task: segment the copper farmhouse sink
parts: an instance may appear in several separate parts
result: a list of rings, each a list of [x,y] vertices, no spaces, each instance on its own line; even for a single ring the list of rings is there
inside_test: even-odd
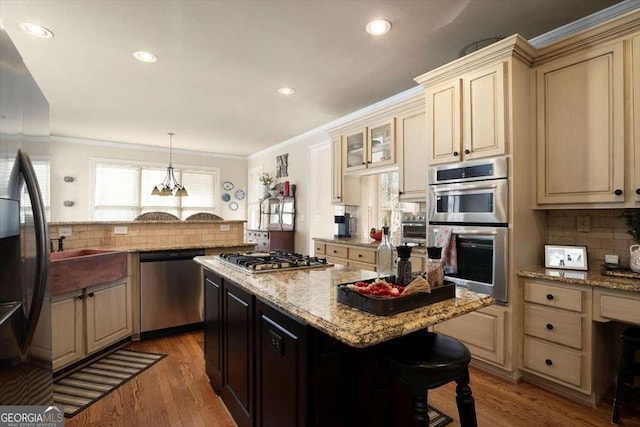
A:
[[[81,249],[51,253],[50,262],[51,291],[53,295],[120,279],[127,276],[127,252],[121,251],[90,249]]]

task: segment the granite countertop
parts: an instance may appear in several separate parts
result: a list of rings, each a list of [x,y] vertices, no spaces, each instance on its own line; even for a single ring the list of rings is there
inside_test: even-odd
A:
[[[377,277],[375,272],[337,265],[328,267],[271,273],[250,274],[223,262],[216,256],[206,256],[193,259],[205,268],[215,272],[231,280],[258,297],[276,306],[303,322],[353,347],[368,347],[424,328],[495,303],[490,296],[469,291],[465,289],[457,289],[456,298],[443,301],[392,316],[377,316],[337,302],[336,292],[338,284]]]
[[[120,246],[118,247],[100,247],[95,249],[120,251],[133,252],[159,251],[166,250],[179,250],[202,249],[206,249],[243,248],[239,251],[250,250],[254,250],[256,245],[255,243],[231,243],[227,244],[221,243],[216,243],[204,244],[200,243],[198,244],[162,244],[140,245],[133,245],[125,247]]]
[[[322,238],[314,237],[313,240],[320,242],[334,244],[338,244],[363,247],[373,249],[377,249],[381,242],[368,238],[362,237],[340,238]],[[412,254],[426,254],[426,248],[422,246],[412,246]]]
[[[518,277],[528,278],[532,278],[549,280],[578,285],[583,285],[606,288],[616,290],[631,292],[640,293],[640,279],[634,278],[604,275],[597,271],[579,271],[565,270],[549,269],[542,267],[529,267],[518,272]]]

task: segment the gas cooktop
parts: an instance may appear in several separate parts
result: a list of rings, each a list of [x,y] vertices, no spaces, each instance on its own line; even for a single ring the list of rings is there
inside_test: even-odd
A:
[[[219,256],[220,260],[233,266],[237,267],[246,272],[255,273],[260,273],[299,269],[304,269],[324,267],[334,265],[327,262],[326,258],[311,256],[285,251],[279,251],[261,252],[228,253],[221,253]]]

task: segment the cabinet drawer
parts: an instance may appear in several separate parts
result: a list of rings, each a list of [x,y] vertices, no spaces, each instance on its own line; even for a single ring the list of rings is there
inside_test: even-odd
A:
[[[348,261],[345,259],[339,258],[335,258],[328,255],[326,257],[327,262],[331,264],[340,264],[346,266],[348,265]]]
[[[635,324],[640,324],[640,300],[621,296],[606,294],[603,293],[599,298],[599,302],[600,316],[607,319],[612,319]]]
[[[526,304],[524,315],[524,330],[525,334],[551,341],[578,349],[582,349],[582,317],[579,313],[563,312],[557,310]]]
[[[349,267],[366,270],[371,271],[377,271],[377,268],[375,264],[363,263],[355,261],[349,261],[348,263]]]
[[[575,289],[546,285],[541,283],[528,281],[524,283],[524,297],[525,301],[578,312],[582,312],[583,300],[583,291]]]
[[[574,350],[556,344],[548,343],[525,337],[524,341],[523,356],[523,365],[527,368],[531,369],[548,376],[568,383],[581,388],[582,355]]]
[[[372,250],[363,249],[355,248],[349,248],[349,259],[362,263],[376,264],[376,252]]]
[[[327,244],[325,250],[326,250],[325,254],[328,256],[342,258],[348,258],[348,247]]]
[[[316,242],[314,246],[315,255],[323,255],[326,253],[325,251],[325,247],[326,245],[324,243],[320,243]]]

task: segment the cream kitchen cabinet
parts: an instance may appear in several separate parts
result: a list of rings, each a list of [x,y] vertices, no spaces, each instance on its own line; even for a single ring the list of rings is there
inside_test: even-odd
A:
[[[395,118],[392,118],[373,123],[368,126],[343,135],[343,171],[347,173],[384,166],[395,165],[396,159]]]
[[[132,334],[132,315],[131,288],[129,279],[127,279],[95,286],[85,290],[86,296],[85,300],[86,320],[87,352],[90,354]]]
[[[83,301],[84,297],[84,290],[77,290],[52,297],[51,307],[52,325],[52,359],[53,369],[55,370],[68,365],[84,357],[86,353],[85,336],[84,305]]]
[[[590,394],[592,390],[592,355],[591,351],[592,327],[592,293],[590,287],[555,284],[549,281],[528,279],[523,282],[524,308],[523,314],[522,361],[522,370],[585,394]]]
[[[637,207],[640,199],[640,88],[640,11],[636,10],[538,49],[534,63],[532,79],[537,125],[535,130],[537,183],[535,206],[539,208],[600,208]]]
[[[123,279],[65,293],[52,297],[52,351],[53,369],[57,370],[73,363],[132,334],[132,320],[131,289],[129,277]]]
[[[360,205],[360,178],[354,176],[344,175],[342,158],[343,154],[342,144],[343,140],[342,136],[336,136],[332,138],[332,144],[331,148],[332,154],[332,196],[332,203],[348,205]]]
[[[625,113],[624,42],[620,40],[557,58],[535,68],[537,131],[537,205],[560,204],[624,202],[625,156]]]
[[[354,245],[335,243],[328,243],[316,240],[314,243],[314,252],[315,256],[325,257],[329,263],[335,264],[339,264],[355,268],[373,271],[376,271],[377,265],[377,253],[375,248],[371,248],[359,245]]]
[[[416,80],[425,85],[426,105],[426,138],[428,150],[428,163],[432,165],[505,154],[506,115],[506,88],[506,64],[502,61],[477,70],[464,73],[440,83],[432,85],[420,77]]]
[[[417,200],[424,202],[427,196],[427,160],[426,123],[424,106],[399,115],[396,119],[399,155],[399,194],[401,200]]]
[[[502,369],[510,369],[511,357],[507,354],[505,345],[510,327],[509,311],[505,307],[490,306],[441,323],[434,326],[434,331],[451,336],[463,342],[469,349],[473,358],[497,366]]]

